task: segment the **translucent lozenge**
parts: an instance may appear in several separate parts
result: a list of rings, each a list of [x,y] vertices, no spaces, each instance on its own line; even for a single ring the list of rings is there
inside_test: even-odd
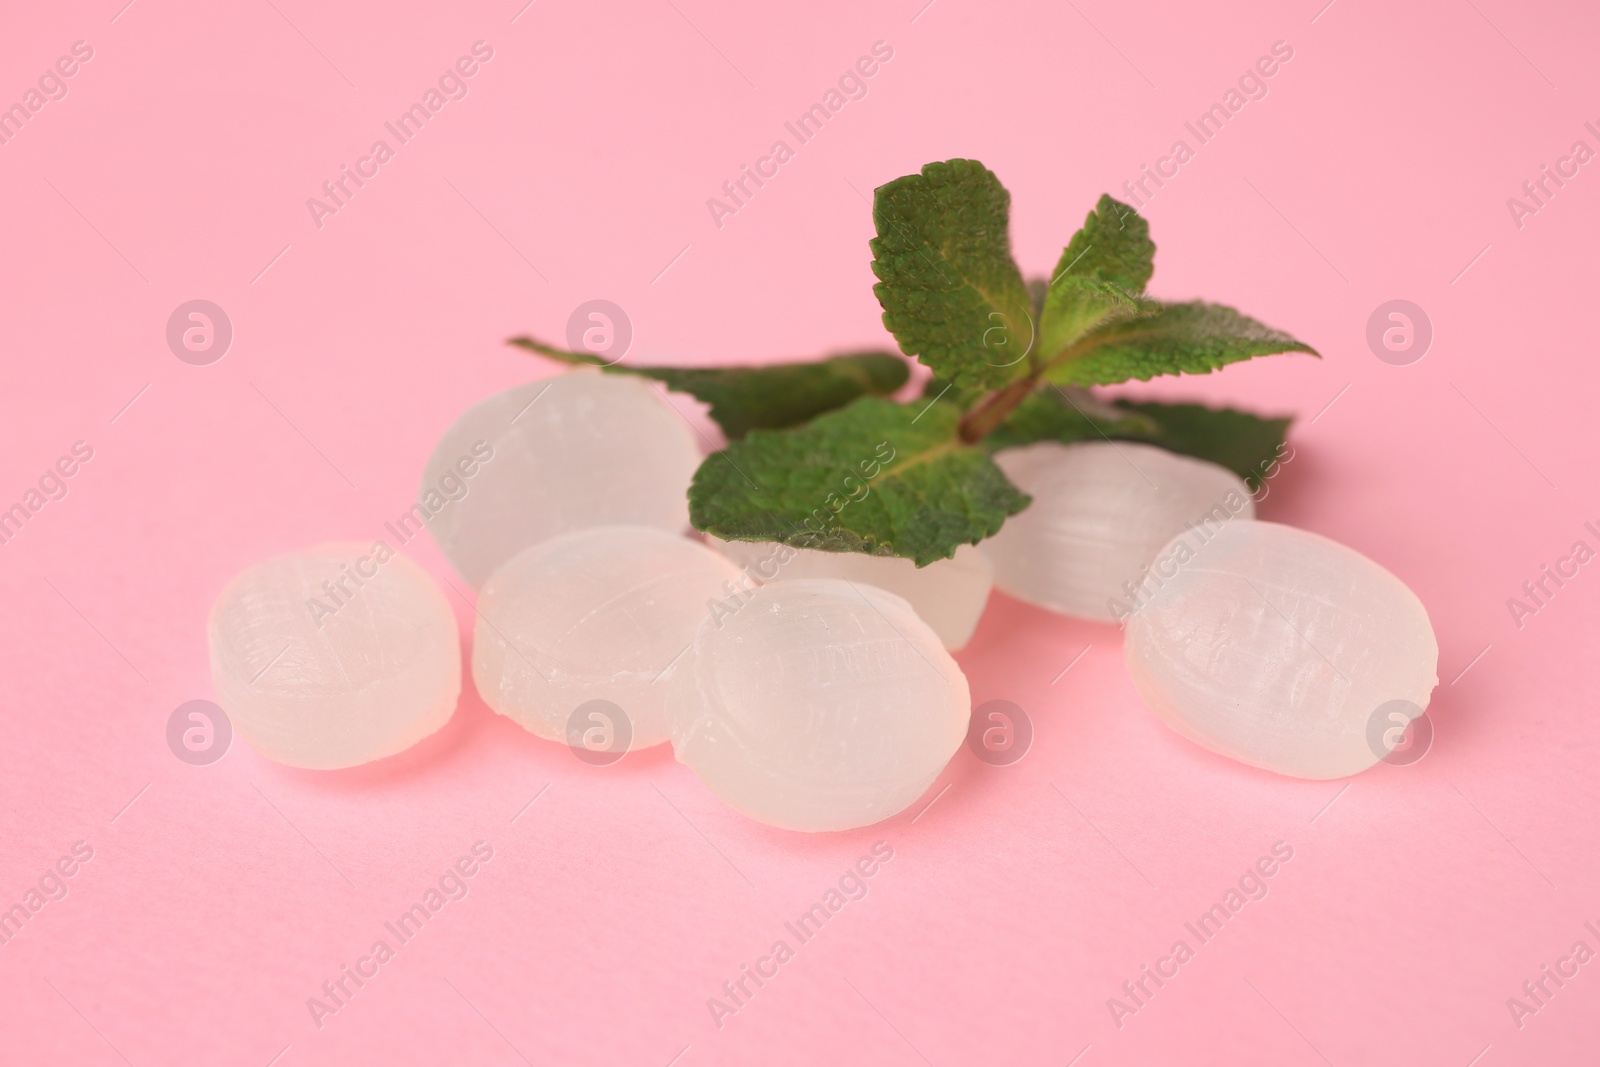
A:
[[[526,549],[492,574],[480,592],[472,661],[474,682],[488,706],[542,737],[570,743],[574,711],[589,701],[608,700],[626,715],[625,722],[605,722],[606,728],[625,733],[606,740],[623,748],[642,748],[667,740],[669,733],[665,707],[669,681],[702,621],[711,615],[713,603],[737,594],[738,567],[698,542],[651,527],[613,526],[573,531]]]
[[[267,757],[292,766],[319,769],[350,767],[400,752],[442,727],[453,714],[460,688],[461,658],[457,626],[450,606],[436,583],[412,561],[379,543],[366,548],[353,544],[333,544],[270,559],[236,576],[218,596],[211,613],[208,632],[214,693],[240,736]]]
[[[1352,775],[1375,764],[1396,738],[1370,728],[1374,716],[1400,706],[1410,718],[1425,709],[1436,683],[1438,645],[1424,606],[1399,579],[1358,552],[1313,533],[1269,522],[1230,523],[1202,543],[1195,535],[1162,551],[1149,584],[1151,591],[1127,623],[1124,655],[1142,698],[1175,730],[1205,747],[1249,764],[1301,778],[1326,779]]]
[[[670,707],[674,752],[719,796],[737,810],[765,824],[802,831],[843,830],[875,823],[902,811],[927,790],[962,743],[970,714],[967,680],[936,635],[901,598],[871,586],[840,580],[777,581],[751,592],[736,612],[703,622],[673,684]]]
[[[496,394],[468,409],[443,435],[424,469],[419,505],[405,531],[425,524],[457,571],[475,587],[523,548],[569,530],[612,524],[639,524],[680,532],[688,528],[687,490],[702,455],[690,428],[652,387],[639,379],[584,369],[528,383]]]
[[[1129,583],[1136,583],[1162,546],[1194,523],[1210,526],[1254,516],[1254,503],[1243,480],[1221,466],[1140,443],[1099,441],[1065,445],[1047,441],[997,453],[994,459],[1011,481],[1034,498],[1029,508],[1007,520],[1000,532],[984,543],[993,561],[996,586],[1014,597],[1052,610],[1096,621],[1121,621]]]

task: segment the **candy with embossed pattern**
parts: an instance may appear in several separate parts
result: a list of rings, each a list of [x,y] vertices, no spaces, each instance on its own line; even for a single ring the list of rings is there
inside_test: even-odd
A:
[[[1361,553],[1316,534],[1272,522],[1228,523],[1206,539],[1194,531],[1161,551],[1125,633],[1125,658],[1144,701],[1182,735],[1215,752],[1286,775],[1319,780],[1347,776],[1373,766],[1386,752],[1374,744],[1368,725],[1377,711],[1399,701],[1421,714],[1437,682],[1438,645],[1424,606],[1399,579]]]
[[[492,574],[480,592],[472,658],[473,678],[487,705],[543,738],[571,743],[575,711],[590,701],[609,701],[626,719],[618,722],[616,710],[606,712],[597,728],[623,732],[605,739],[621,751],[659,744],[669,737],[665,706],[669,681],[701,623],[716,605],[737,594],[738,569],[728,560],[694,540],[651,527],[613,526],[573,531],[526,549]],[[581,715],[580,743],[591,719]]]
[[[454,712],[460,688],[461,658],[455,615],[437,584],[417,565],[381,541],[370,546],[335,544],[272,558],[239,574],[225,587],[213,606],[208,631],[214,693],[240,736],[268,758],[296,767],[327,769],[354,766],[400,752],[442,727]]]
[[[747,816],[775,827],[806,831],[843,830],[879,822],[907,808],[929,788],[965,738],[970,708],[967,680],[936,635],[901,598],[872,586],[831,579],[774,582],[748,594],[736,611],[703,622],[673,684],[669,707],[675,753],[722,799]]]

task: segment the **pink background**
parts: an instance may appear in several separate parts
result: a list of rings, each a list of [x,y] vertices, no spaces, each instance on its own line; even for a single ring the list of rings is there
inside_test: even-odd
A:
[[[1600,177],[1593,163],[1518,230],[1504,202],[1600,120],[1593,6],[1554,2],[1206,4],[895,2],[770,5],[693,0],[320,4],[299,0],[102,0],[11,7],[0,40],[0,102],[15,100],[80,38],[95,56],[0,153],[6,212],[0,501],[10,506],[78,439],[95,455],[0,553],[1,903],[10,905],[80,839],[94,856],[0,953],[0,1060],[91,1064],[591,1063],[1442,1064],[1578,1064],[1600,1040],[1600,962],[1591,962],[1519,1029],[1505,1003],[1600,921],[1594,661],[1600,570],[1590,565],[1519,630],[1505,603],[1598,520],[1592,325]],[[572,308],[600,296],[628,309],[638,362],[760,360],[889,343],[869,288],[870,190],[935,158],[981,158],[1013,191],[1015,254],[1028,275],[1046,272],[1096,196],[1137,176],[1278,39],[1295,58],[1146,208],[1159,249],[1153,294],[1230,302],[1317,345],[1326,358],[1280,357],[1133,392],[1226,400],[1301,417],[1263,515],[1342,539],[1394,571],[1429,605],[1441,646],[1435,749],[1419,764],[1325,784],[1274,777],[1211,756],[1171,734],[1136,699],[1115,632],[995,598],[962,662],[977,701],[1006,697],[1028,710],[1038,737],[1020,764],[993,768],[960,751],[925,804],[862,832],[808,838],[762,828],[729,811],[663,750],[596,770],[489,712],[470,690],[445,732],[404,756],[357,771],[315,775],[266,762],[240,743],[210,767],[180,763],[163,738],[173,708],[211,695],[202,623],[225,579],[264,556],[335,538],[367,539],[409,504],[430,445],[464,406],[550,368],[501,344],[523,330],[559,341]],[[479,39],[495,57],[341,212],[316,228],[304,203]],[[480,839],[495,851],[470,887],[319,1029],[305,1003]],[[704,203],[880,39],[895,58],[720,231]],[[705,1004],[880,839],[895,858],[720,1030]],[[1106,1005],[1280,839],[1295,853],[1253,902],[1119,1030]],[[1394,297],[1420,303],[1436,327],[1431,352],[1410,367],[1380,363],[1363,338],[1372,309]],[[192,297],[225,307],[236,337],[220,363],[190,367],[165,346],[167,316]],[[426,537],[413,553],[436,576],[449,570]]]

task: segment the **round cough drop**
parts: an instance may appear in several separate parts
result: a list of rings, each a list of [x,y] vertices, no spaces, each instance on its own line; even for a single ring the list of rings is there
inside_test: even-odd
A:
[[[1117,621],[1127,615],[1130,592],[1163,545],[1194,524],[1211,530],[1233,519],[1253,519],[1255,505],[1243,480],[1222,467],[1149,445],[1126,442],[1060,443],[1044,442],[998,453],[994,459],[1013,483],[1033,497],[1033,503],[985,543],[994,564],[995,584],[1010,595],[1048,609],[1095,621]]]
[[[471,407],[445,432],[425,467],[417,507],[395,523],[402,537],[414,536],[425,524],[455,569],[475,587],[523,548],[574,529],[611,524],[638,524],[680,533],[688,527],[687,490],[701,457],[689,427],[647,383],[631,377],[578,370],[503,391]]]
[[[336,544],[270,559],[234,577],[212,608],[208,633],[214,693],[241,737],[268,758],[296,767],[326,770],[354,766],[402,751],[442,727],[453,714],[460,688],[460,648],[454,615],[439,588],[419,566],[380,543],[367,548],[352,544]]]
[[[870,584],[904,598],[950,650],[958,650],[968,643],[984,610],[993,582],[993,569],[984,551],[972,545],[960,545],[954,557],[919,568],[909,559],[844,552],[827,552],[786,546],[770,542],[723,541],[712,537],[709,543],[745,569],[746,574],[760,581],[830,578]]]
[[[725,801],[744,814],[766,824],[801,831],[843,830],[873,824],[902,811],[926,791],[963,741],[970,713],[967,679],[936,636],[903,599],[874,587],[840,580],[816,579],[768,584],[749,594],[735,612],[704,621],[674,683],[670,707],[675,754]]]
[[[1415,595],[1392,574],[1354,550],[1315,534],[1270,522],[1229,523],[1200,544],[1197,534],[1162,551],[1147,586],[1151,590],[1126,625],[1125,657],[1141,696],[1172,728],[1204,747],[1249,764],[1294,777],[1326,779],[1352,775],[1375,764],[1398,739],[1370,729],[1374,717],[1408,707],[1407,718],[1422,714],[1436,683],[1437,643],[1425,609]]]
[[[480,592],[472,661],[474,682],[488,706],[542,737],[604,752],[621,752],[657,744],[669,738],[665,706],[671,672],[678,667],[702,621],[737,591],[738,569],[728,560],[693,540],[650,527],[616,526],[580,530],[545,541],[518,554],[489,578]]]

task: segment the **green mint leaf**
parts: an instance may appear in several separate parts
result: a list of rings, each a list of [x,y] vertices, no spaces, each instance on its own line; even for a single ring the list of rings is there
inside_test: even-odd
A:
[[[1233,409],[1208,407],[1198,404],[1118,401],[1116,407],[1148,420],[1154,432],[1131,432],[1110,434],[1150,442],[1176,452],[1207,460],[1234,471],[1254,490],[1265,477],[1270,477],[1273,463],[1281,458],[1291,418],[1268,418]]]
[[[873,288],[884,310],[883,320],[904,353],[918,357],[938,375],[962,389],[993,388],[1026,374],[1036,338],[1028,291],[1011,256],[1008,228],[1010,196],[995,176],[979,162],[960,159],[926,165],[920,173],[897,179],[875,190],[873,214],[878,236],[870,242],[877,284]]]
[[[997,532],[1007,517],[1022,510],[1031,501],[1005,478],[983,449],[962,444],[956,434],[961,410],[945,402],[898,404],[875,398],[861,398],[844,408],[820,416],[804,426],[787,430],[758,430],[701,463],[688,493],[693,526],[729,540],[767,540],[827,551],[849,551],[911,558],[920,566],[952,556],[960,544],[975,543]]]
[[[1056,386],[1033,391],[997,428],[982,439],[980,445],[991,452],[1047,440],[1063,443],[1121,437],[1149,437],[1161,433],[1159,424],[1148,416],[1094,400],[1085,394],[1077,398],[1069,397]]]
[[[1228,364],[1261,355],[1295,351],[1318,355],[1314,349],[1284,332],[1273,329],[1226,306],[1197,301],[1162,305],[1151,313],[1101,326],[1073,343],[1046,372],[1047,379],[1060,384],[1083,385],[1110,384],[1131,379],[1147,380],[1161,374],[1206,373]]]
[[[751,429],[793,427],[863,396],[883,396],[897,391],[909,377],[909,367],[903,358],[886,352],[866,352],[836,356],[815,362],[770,364],[752,367],[677,368],[611,364],[591,354],[558,349],[523,336],[507,342],[570,364],[596,366],[606,372],[640,376],[663,382],[671,390],[688,393],[710,405],[710,414],[731,441],[744,437]]]
[[[1153,272],[1154,243],[1149,239],[1148,222],[1133,209],[1103,194],[1094,210],[1087,215],[1084,225],[1067,245],[1047,284],[1039,321],[1039,357],[1050,360],[1089,330],[1101,325],[1153,311],[1156,305],[1139,297]]]
[[[1102,194],[1095,209],[1087,215],[1084,225],[1071,239],[1051,276],[1052,283],[1065,276],[1090,278],[1111,284],[1131,294],[1141,294],[1153,273],[1153,256],[1156,248],[1149,236],[1148,223],[1134,208]]]

